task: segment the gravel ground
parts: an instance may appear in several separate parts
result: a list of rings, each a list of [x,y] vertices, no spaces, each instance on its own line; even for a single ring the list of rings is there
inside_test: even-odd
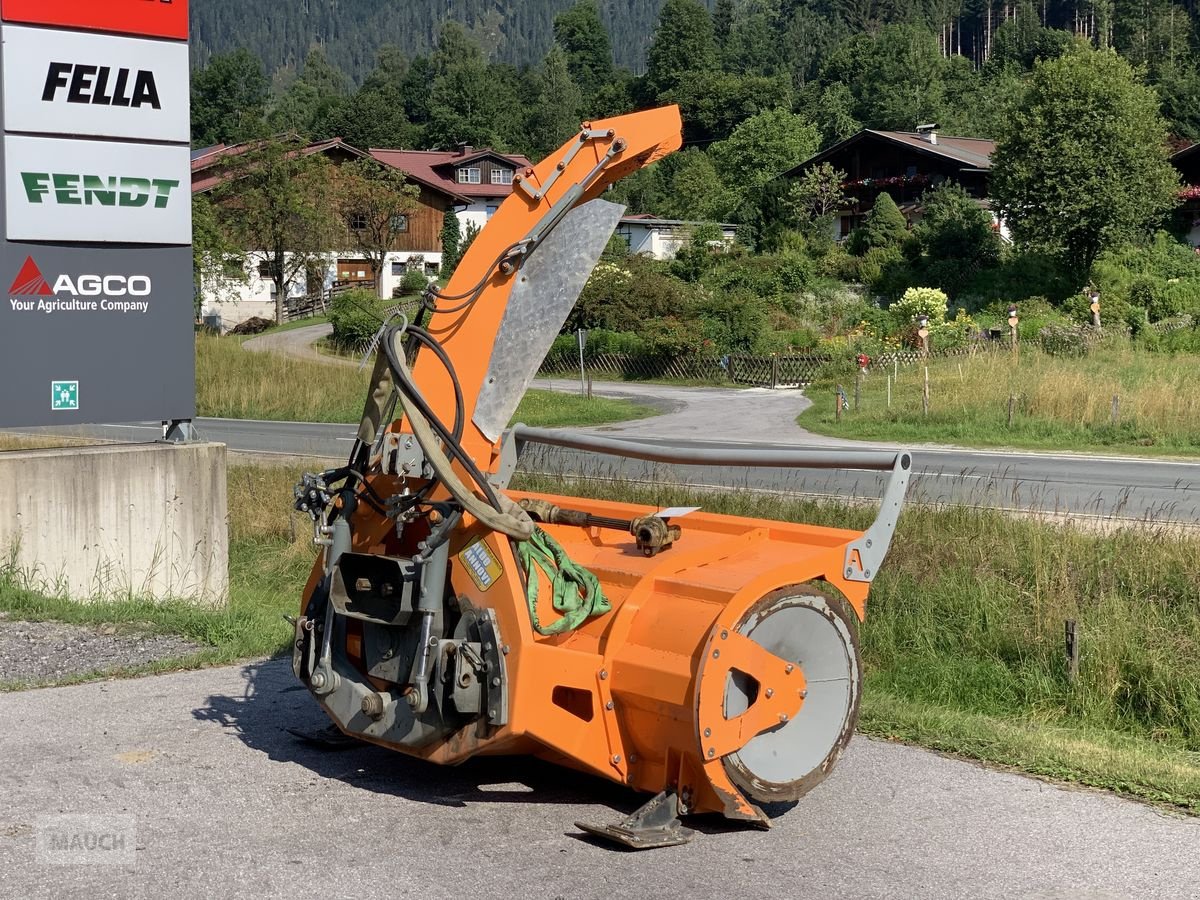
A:
[[[29,622],[13,619],[0,612],[0,684],[36,685],[55,682],[68,677],[92,672],[114,670],[195,652],[199,646],[173,636],[117,630],[115,626],[84,626],[50,622]]]

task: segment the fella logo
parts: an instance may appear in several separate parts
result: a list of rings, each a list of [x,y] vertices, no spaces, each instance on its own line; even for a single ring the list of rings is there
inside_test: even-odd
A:
[[[162,107],[153,71],[135,70],[55,61],[50,63],[42,95],[42,102],[53,102],[61,96],[69,103],[130,108],[149,107],[159,111]]]
[[[14,279],[9,292],[12,297],[46,297],[65,296],[69,298],[88,297],[144,297],[150,295],[152,287],[151,279],[147,276],[97,275],[85,274],[74,277],[64,274],[58,276],[52,288],[33,258],[29,255]]]

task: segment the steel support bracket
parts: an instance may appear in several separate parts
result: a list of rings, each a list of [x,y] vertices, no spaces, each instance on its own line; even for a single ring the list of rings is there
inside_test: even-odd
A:
[[[162,422],[162,437],[159,442],[179,444],[200,442],[202,440],[191,419],[180,419]]]
[[[896,453],[895,463],[881,500],[879,513],[875,520],[860,538],[847,545],[844,574],[847,581],[871,583],[877,573],[890,547],[911,476],[912,458],[908,451]]]
[[[576,827],[593,836],[633,850],[642,850],[686,844],[693,838],[694,831],[683,826],[678,816],[679,806],[678,798],[674,791],[668,790],[658,794],[621,822],[607,825],[600,825],[576,822]]]

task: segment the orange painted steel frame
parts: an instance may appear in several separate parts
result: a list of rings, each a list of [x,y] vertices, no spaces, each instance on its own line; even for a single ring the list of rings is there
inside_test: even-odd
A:
[[[804,700],[804,672],[737,633],[737,627],[760,599],[778,589],[822,578],[842,592],[861,618],[869,584],[843,579],[847,544],[862,535],[854,531],[695,513],[683,520],[683,538],[671,549],[652,557],[642,556],[627,533],[571,526],[545,526],[575,561],[598,575],[613,610],[564,635],[542,637],[532,630],[524,586],[509,540],[468,519],[451,540],[451,583],[456,594],[495,611],[506,652],[509,692],[509,722],[481,738],[475,723],[425,749],[398,748],[438,763],[454,763],[477,754],[529,753],[646,791],[677,790],[685,812],[711,811],[765,824],[764,816],[731,781],[720,760],[760,732],[797,714]],[[600,164],[613,139],[627,142],[582,198],[594,198],[610,183],[680,147],[678,109],[670,107],[594,123],[592,129],[611,132],[610,138],[584,143],[545,197],[536,201],[517,189],[478,236],[444,293],[463,293],[513,241],[529,233],[558,199]],[[479,301],[457,313],[435,313],[428,326],[455,363],[470,416],[489,362],[490,349],[518,270],[511,274],[493,273]],[[418,356],[413,377],[433,409],[447,418],[454,405],[451,381],[431,353]],[[394,524],[361,504],[354,520],[354,551],[387,553]],[[748,673],[764,688],[743,715],[727,721],[723,709],[724,688],[732,669]],[[476,585],[458,554],[476,540],[484,541],[504,571],[486,590]],[[641,506],[569,497],[546,497],[555,504],[613,518],[628,519],[654,511]],[[496,472],[500,449],[468,420],[461,444],[482,470]],[[544,185],[569,153],[566,147],[522,175],[533,186]],[[384,497],[399,489],[394,477],[367,474]],[[538,610],[544,626],[556,618],[547,601]],[[306,603],[322,572],[318,562],[305,594]],[[550,597],[549,585],[542,581],[539,596]]]

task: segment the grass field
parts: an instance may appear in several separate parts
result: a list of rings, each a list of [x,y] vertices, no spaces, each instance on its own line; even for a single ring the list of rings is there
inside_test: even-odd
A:
[[[797,420],[805,428],[823,434],[848,438],[1048,449],[1134,451],[1138,453],[1200,455],[1200,355],[1151,353],[1125,345],[1100,348],[1081,358],[1051,356],[1035,348],[1022,347],[1018,359],[1006,353],[986,353],[971,357],[932,360],[929,365],[930,399],[928,416],[923,409],[924,366],[901,366],[892,385],[892,403],[888,407],[888,371],[874,369],[861,380],[859,409],[854,411],[855,376],[819,381],[806,390],[814,405]],[[836,422],[834,390],[840,382],[852,407]],[[1009,425],[1010,397],[1014,414]],[[1114,396],[1118,409],[1114,419]]]
[[[233,418],[340,423],[354,423],[361,418],[370,374],[369,367],[361,372],[355,367],[325,364],[268,353],[252,353],[242,350],[240,341],[200,334],[197,338],[197,403],[200,416]],[[605,398],[586,399],[576,394],[529,390],[513,420],[536,426],[597,425],[655,415],[654,409],[630,401]]]
[[[1099,534],[977,510],[912,508],[903,515],[893,549],[875,585],[861,635],[867,676],[860,730],[1060,779],[1116,790],[1200,814],[1200,538],[1179,532],[1128,530]],[[93,623],[121,622],[180,634],[207,647],[196,657],[157,664],[150,669],[231,661],[285,651],[291,632],[280,616],[293,612],[313,558],[308,520],[291,512],[291,487],[299,472],[284,468],[236,467],[230,471],[232,599],[227,609],[216,612],[142,602],[82,606],[33,594],[0,580],[0,607],[21,616]],[[655,504],[702,505],[714,511],[864,528],[873,510],[741,493],[697,496],[685,490],[594,483],[586,492]],[[1063,649],[1064,620],[1077,620],[1082,644],[1079,677],[1069,680]],[[571,483],[526,477],[520,487],[570,493],[583,489]]]

